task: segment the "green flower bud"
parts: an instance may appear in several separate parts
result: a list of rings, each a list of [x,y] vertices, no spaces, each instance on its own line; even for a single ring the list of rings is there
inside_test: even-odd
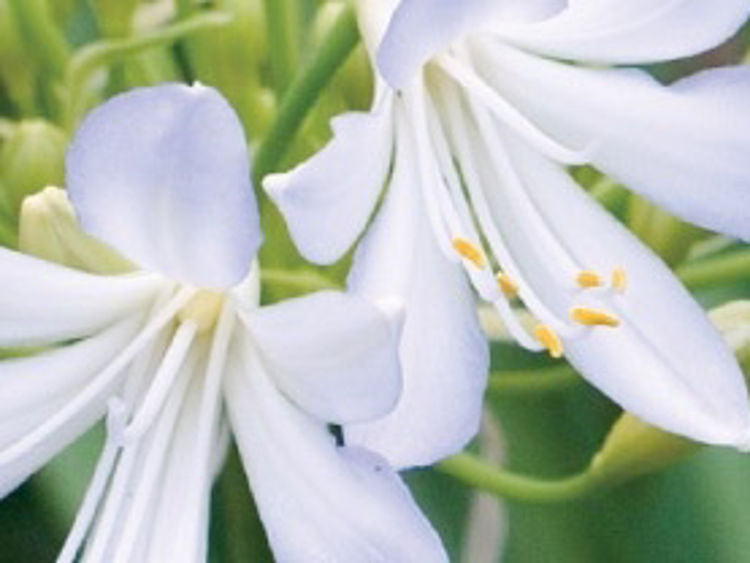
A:
[[[83,232],[77,224],[74,210],[64,190],[54,187],[48,187],[38,193],[24,199],[21,211],[19,231],[19,249],[23,252],[53,262],[99,274],[119,274],[132,271],[134,266],[113,249]]]
[[[67,139],[63,131],[46,121],[35,119],[21,122],[13,131],[0,150],[0,178],[6,189],[4,195],[7,214],[13,218],[17,217],[21,203],[25,197],[51,184],[61,184],[64,179],[64,162]]]
[[[593,459],[589,470],[600,482],[614,484],[636,477],[665,469],[698,451],[702,445],[683,437],[660,430],[642,421],[630,413],[624,413],[613,426],[608,435],[603,446]]]
[[[745,372],[746,378],[750,378],[750,300],[738,300],[723,305],[712,310],[709,314],[710,319],[719,330],[729,345],[734,351]]]

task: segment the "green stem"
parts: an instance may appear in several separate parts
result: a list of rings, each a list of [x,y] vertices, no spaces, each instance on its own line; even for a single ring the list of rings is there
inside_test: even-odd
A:
[[[552,503],[573,500],[589,494],[598,489],[601,484],[591,472],[584,472],[567,478],[548,480],[538,479],[505,471],[494,466],[470,454],[462,453],[445,460],[437,466],[439,471],[452,476],[470,486],[484,490],[509,500],[542,503]]]
[[[63,34],[55,24],[44,0],[11,0],[11,5],[24,33],[29,48],[38,60],[56,76],[63,76],[65,72],[71,56],[70,48]]]
[[[290,84],[298,66],[299,52],[299,27],[296,23],[296,0],[264,0],[270,47],[271,68],[275,89],[278,96],[283,96]]]
[[[321,92],[358,43],[359,35],[356,19],[351,9],[346,9],[339,16],[325,41],[317,51],[308,67],[297,76],[283,99],[276,119],[256,154],[254,177],[257,186],[265,175],[276,170],[304,119],[317,100]]]
[[[104,40],[85,46],[74,55],[66,75],[66,82],[68,94],[66,118],[65,122],[68,130],[72,131],[85,108],[84,95],[86,85],[92,73],[101,66],[117,61],[145,49],[169,44],[194,32],[214,28],[219,28],[231,23],[232,18],[229,14],[214,11],[200,13],[152,33],[133,37]]]
[[[582,382],[582,379],[573,368],[565,364],[551,367],[521,370],[495,371],[491,373],[488,386],[489,391],[500,394],[511,394],[532,392],[544,392],[567,389]]]
[[[331,289],[340,289],[340,286],[320,273],[312,270],[291,270],[265,269],[261,271],[261,279],[263,283],[287,286],[306,290],[315,291]]]
[[[677,268],[676,272],[685,285],[691,289],[697,289],[720,283],[725,284],[741,281],[750,281],[750,249],[743,249],[733,253],[709,259],[705,259],[695,262],[689,262]]]

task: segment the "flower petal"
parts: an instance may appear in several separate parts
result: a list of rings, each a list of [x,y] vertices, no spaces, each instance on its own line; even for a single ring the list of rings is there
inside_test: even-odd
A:
[[[402,388],[398,354],[398,340],[404,312],[398,307],[391,310],[382,310],[362,298],[328,290],[248,312],[243,317],[257,344],[264,364],[282,391],[302,408],[322,421],[340,423],[356,422],[373,419],[389,412],[397,402]]]
[[[448,561],[439,538],[412,499],[408,490],[382,459],[364,452],[336,447],[325,426],[297,409],[275,388],[260,361],[247,347],[235,348],[241,356],[225,380],[225,393],[229,414],[251,487],[275,557],[279,561],[350,561],[437,562]]]
[[[112,245],[124,255],[145,268],[199,287],[222,288],[233,286],[244,278],[262,240],[256,203],[250,182],[248,149],[241,125],[235,113],[217,91],[200,85],[189,86],[173,84],[134,90],[111,99],[88,116],[77,133],[67,157],[67,187],[84,229],[89,233]]]
[[[478,64],[496,89],[530,117],[542,128],[565,144],[578,147],[591,144],[591,160],[601,170],[671,211],[698,225],[750,240],[750,118],[750,106],[745,102],[750,94],[750,68],[743,67],[708,70],[669,87],[661,86],[642,71],[589,69],[548,61],[512,49],[494,46],[490,57],[483,48]]]
[[[311,261],[323,264],[335,262],[346,252],[363,230],[375,206],[389,170],[392,152],[392,99],[386,95],[372,113],[349,113],[335,118],[332,123],[334,137],[323,150],[288,173],[268,176],[263,183],[265,189],[284,215],[295,243],[302,254]]]
[[[446,49],[453,42],[469,32],[486,30],[500,26],[505,22],[530,21],[545,18],[561,10],[565,5],[565,0],[515,0],[500,2],[493,0],[463,0],[459,2],[440,0],[402,0],[394,12],[377,54],[378,70],[393,88],[403,88],[422,66],[433,56]]]
[[[528,25],[516,26],[498,30],[503,38],[521,46],[537,52],[562,58],[604,63],[645,63],[685,57],[705,51],[722,43],[737,32],[750,15],[750,4],[745,0],[724,0],[720,5],[710,0],[630,0],[626,2],[615,0],[577,0],[568,2],[568,7],[555,17]]]
[[[423,208],[421,195],[406,146],[403,142],[388,195],[379,215],[358,250],[349,281],[350,290],[373,300],[391,297],[403,299],[406,304],[406,316],[400,347],[404,384],[403,394],[395,410],[378,421],[344,427],[346,443],[360,445],[383,455],[391,465],[398,468],[430,464],[461,449],[477,432],[481,415],[482,400],[489,360],[487,343],[478,325],[474,299],[459,265],[448,261],[437,246]]]
[[[67,404],[127,343],[135,334],[139,324],[136,320],[126,320],[90,338],[69,346],[29,357],[0,361],[0,396],[4,398],[0,408],[0,499],[4,496],[91,426],[104,413],[106,400],[105,393],[100,394],[81,407],[74,418],[66,425],[53,429],[35,447],[27,449],[19,455],[12,455],[8,453],[15,443],[34,430],[42,426],[48,418]],[[110,392],[118,383],[115,381],[107,387]]]
[[[156,296],[158,291],[164,287],[165,281],[159,276],[140,274],[117,276],[104,276],[92,275],[44,261],[5,249],[0,249],[0,336],[0,346],[22,346],[57,342],[90,335],[124,317],[134,310],[143,310]]]
[[[509,217],[505,229],[515,229],[526,239],[524,248],[514,247],[525,254],[529,282],[543,292],[542,286],[557,286],[553,306],[564,315],[574,305],[606,308],[622,321],[618,328],[595,327],[576,337],[564,340],[567,358],[595,385],[635,415],[665,430],[709,443],[744,445],[750,436],[750,411],[744,379],[733,355],[705,314],[665,265],[621,225],[604,211],[579,188],[561,167],[545,159],[518,141],[508,143],[512,158],[536,208],[552,233],[582,270],[594,270],[606,275],[618,268],[625,268],[629,283],[623,294],[604,291],[576,291],[556,272],[553,252],[540,243],[540,233]]]

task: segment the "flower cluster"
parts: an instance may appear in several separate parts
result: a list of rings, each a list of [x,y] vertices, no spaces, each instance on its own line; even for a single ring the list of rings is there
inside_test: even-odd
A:
[[[377,78],[372,109],[335,118],[331,143],[291,171],[267,176],[262,186],[284,215],[299,251],[313,263],[332,264],[357,245],[346,291],[322,291],[271,305],[261,305],[259,250],[263,242],[245,131],[228,102],[211,86],[169,84],[132,90],[109,100],[86,116],[67,152],[65,190],[51,186],[23,201],[19,252],[0,247],[0,346],[31,348],[0,363],[0,496],[5,496],[97,422],[105,419],[107,435],[94,475],[58,561],[206,561],[211,486],[234,439],[274,555],[278,561],[373,562],[448,561],[444,546],[397,472],[435,463],[462,450],[479,430],[490,352],[477,316],[478,301],[491,306],[521,348],[563,358],[622,408],[659,429],[709,444],[750,448],[750,411],[743,373],[718,331],[665,264],[577,185],[569,167],[586,164],[698,226],[750,241],[750,70],[746,67],[717,68],[665,85],[633,66],[690,56],[718,45],[736,32],[750,14],[748,1],[563,0],[357,0],[356,17]]]

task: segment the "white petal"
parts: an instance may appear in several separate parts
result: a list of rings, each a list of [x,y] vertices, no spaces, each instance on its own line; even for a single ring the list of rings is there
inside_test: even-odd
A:
[[[263,362],[282,391],[302,408],[323,421],[341,423],[365,421],[384,415],[394,407],[402,389],[398,353],[398,340],[403,317],[403,310],[384,311],[362,298],[335,292],[320,292],[248,312],[244,318],[258,346]]]
[[[448,561],[439,538],[415,504],[406,488],[382,459],[358,451],[337,448],[325,426],[297,409],[274,387],[259,361],[245,348],[236,350],[245,356],[226,374],[225,391],[231,421],[250,484],[276,560],[282,562],[310,561],[365,562],[387,561],[395,563]]]
[[[104,276],[92,275],[0,248],[0,346],[21,346],[56,342],[90,335],[135,311],[144,310],[166,284],[159,276],[141,274],[114,276]]]
[[[529,25],[515,26],[498,30],[502,36],[520,46],[542,53],[563,58],[605,63],[644,63],[685,57],[705,51],[727,40],[739,30],[750,13],[750,4],[745,0],[724,0],[718,3],[712,0],[629,0],[625,2],[617,0],[573,0],[568,2],[569,7],[556,17]]]
[[[459,264],[449,262],[438,248],[424,212],[420,190],[412,169],[415,164],[406,150],[400,153],[389,193],[379,215],[359,248],[349,282],[350,289],[371,299],[398,297],[406,302],[406,317],[400,348],[404,386],[403,394],[395,410],[384,418],[375,422],[345,427],[346,442],[366,447],[383,455],[395,467],[426,465],[460,450],[477,433],[488,366],[488,348],[477,321],[474,299]]]
[[[630,412],[663,429],[705,442],[736,445],[745,443],[750,435],[750,413],[744,379],[735,359],[717,331],[697,304],[664,264],[623,227],[580,190],[562,168],[548,161],[518,142],[509,144],[512,156],[537,208],[553,233],[583,270],[595,270],[606,276],[616,268],[624,268],[628,273],[628,287],[623,295],[613,295],[606,292],[577,292],[563,289],[566,280],[559,280],[559,275],[539,244],[539,234],[508,217],[508,229],[517,229],[526,239],[527,249],[537,245],[537,254],[524,256],[525,263],[536,262],[526,270],[532,274],[527,281],[541,289],[545,284],[550,292],[557,285],[556,307],[562,312],[572,305],[580,304],[609,309],[622,320],[619,328],[594,328],[580,337],[565,340],[567,357],[588,379]]]
[[[402,0],[394,13],[383,38],[377,56],[378,69],[393,88],[403,88],[421,67],[432,57],[448,48],[451,43],[468,33],[492,29],[506,22],[531,21],[548,17],[562,9],[565,4],[564,0],[515,0],[499,2],[495,0],[464,0],[460,1],[430,0]]]
[[[136,319],[122,322],[98,335],[69,346],[27,358],[0,361],[0,395],[3,399],[0,409],[0,497],[4,496],[91,426],[104,412],[107,394],[119,384],[115,379],[106,389],[81,406],[75,415],[67,424],[50,430],[36,446],[18,455],[7,455],[8,449],[31,432],[40,427],[56,412],[66,405],[134,336],[139,324]]]
[[[594,70],[551,62],[510,49],[495,46],[492,57],[481,57],[480,68],[488,73],[495,88],[529,116],[542,128],[570,147],[592,144],[591,159],[598,168],[664,207],[698,225],[750,240],[750,129],[750,106],[745,102],[750,94],[750,68],[744,67],[710,70],[668,87],[661,86],[643,72],[635,70]]]
[[[240,122],[232,109],[217,91],[207,87],[172,84],[134,90],[111,99],[88,116],[77,133],[67,157],[67,185],[71,199],[86,231],[112,245],[124,255],[145,268],[199,287],[221,288],[233,286],[245,276],[262,239],[256,202],[250,183],[248,149]]]
[[[346,252],[363,230],[375,206],[389,170],[393,146],[392,101],[390,96],[385,96],[373,113],[349,113],[335,118],[332,123],[334,137],[323,150],[288,173],[268,176],[263,183],[265,189],[284,215],[295,243],[300,251],[309,261],[325,264],[335,262]]]

